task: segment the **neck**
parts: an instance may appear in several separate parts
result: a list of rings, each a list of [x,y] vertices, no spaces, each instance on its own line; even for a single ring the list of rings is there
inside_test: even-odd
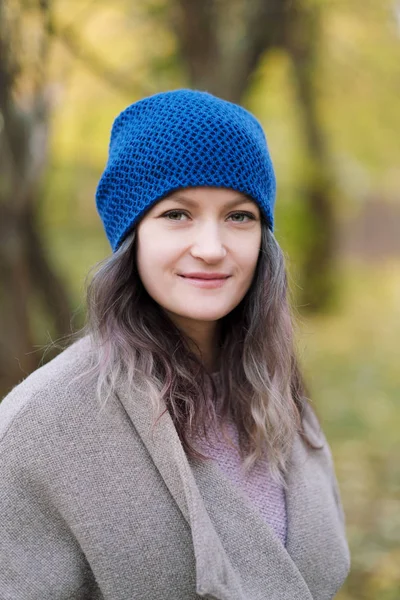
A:
[[[187,339],[190,347],[194,354],[198,356],[203,363],[206,369],[211,373],[218,370],[219,352],[218,343],[220,331],[220,327],[218,321],[207,321],[197,322],[183,319],[174,315],[168,315],[183,333]]]

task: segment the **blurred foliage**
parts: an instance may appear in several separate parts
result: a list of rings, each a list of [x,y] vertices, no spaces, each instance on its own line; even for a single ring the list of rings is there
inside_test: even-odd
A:
[[[299,345],[317,409],[333,451],[345,509],[352,554],[352,570],[338,600],[394,600],[400,598],[400,441],[400,382],[398,362],[398,341],[400,337],[400,265],[395,262],[368,268],[365,264],[347,263],[342,266],[342,303],[325,315],[310,319],[300,318]],[[188,85],[177,55],[176,42],[167,23],[170,14],[168,0],[116,1],[110,3],[76,0],[57,0],[52,7],[53,49],[51,61],[49,95],[53,105],[50,165],[42,186],[40,214],[48,252],[70,288],[75,312],[74,327],[81,325],[84,311],[83,283],[91,266],[111,252],[94,205],[94,190],[106,159],[109,134],[113,119],[126,105],[147,94]],[[399,202],[400,160],[398,99],[400,88],[400,24],[398,3],[388,0],[375,1],[307,0],[322,5],[323,38],[318,58],[318,102],[340,192],[337,202],[337,215],[342,222],[357,215],[366,197],[373,193]],[[249,84],[245,105],[258,116],[264,127],[277,172],[276,237],[286,252],[295,294],[302,251],[308,239],[307,218],[302,203],[304,178],[308,169],[289,59],[277,50],[264,58]],[[45,345],[50,338],[38,309],[36,327],[39,340]]]
[[[397,600],[400,596],[400,471],[399,467],[400,445],[400,372],[398,362],[398,341],[400,334],[400,261],[370,268],[362,267],[356,263],[343,268],[342,278],[346,300],[345,307],[339,312],[310,320],[301,319],[299,331],[299,345],[307,378],[319,417],[331,445],[347,520],[347,531],[352,553],[352,569],[345,586],[338,596],[338,600]]]

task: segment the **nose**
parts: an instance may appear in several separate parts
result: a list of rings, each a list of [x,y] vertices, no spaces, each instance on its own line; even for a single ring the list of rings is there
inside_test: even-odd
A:
[[[191,253],[194,258],[200,258],[207,262],[217,262],[226,256],[227,252],[222,239],[220,230],[217,223],[212,222],[207,222],[197,229],[196,233],[194,235],[194,241],[191,247]]]

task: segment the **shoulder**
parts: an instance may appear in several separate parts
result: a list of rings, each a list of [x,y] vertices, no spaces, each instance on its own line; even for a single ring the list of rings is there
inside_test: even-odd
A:
[[[86,336],[75,342],[48,363],[39,368],[10,391],[0,404],[0,442],[20,423],[26,421],[39,423],[50,422],[66,409],[76,410],[78,405],[84,401],[85,397],[93,395],[95,384],[88,384],[89,379],[82,376],[90,369],[92,357],[90,339]]]
[[[345,515],[341,497],[340,489],[337,477],[332,450],[314,409],[311,403],[307,400],[304,405],[302,415],[302,420],[305,434],[310,442],[315,445],[316,449],[311,449],[307,446],[307,456],[313,460],[315,464],[319,466],[328,478],[330,482],[342,524],[345,525]]]
[[[302,417],[303,433],[302,437],[303,445],[306,451],[307,456],[318,463],[327,473],[331,474],[334,469],[332,451],[328,440],[323,430],[323,427],[310,400],[306,399],[302,408]]]
[[[305,399],[302,408],[301,417],[305,435],[313,445],[318,446],[328,446],[328,443],[322,428],[322,426],[318,418],[314,407],[309,399]]]

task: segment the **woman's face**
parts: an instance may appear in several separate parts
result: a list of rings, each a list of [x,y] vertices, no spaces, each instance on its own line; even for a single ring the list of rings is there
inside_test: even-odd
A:
[[[261,217],[257,204],[240,193],[229,189],[209,187],[196,187],[176,191],[154,205],[137,226],[137,268],[143,284],[149,294],[167,313],[175,323],[189,326],[199,322],[219,320],[235,308],[245,295],[251,284],[257,263],[261,241]],[[217,277],[214,281],[198,279],[205,275]]]

